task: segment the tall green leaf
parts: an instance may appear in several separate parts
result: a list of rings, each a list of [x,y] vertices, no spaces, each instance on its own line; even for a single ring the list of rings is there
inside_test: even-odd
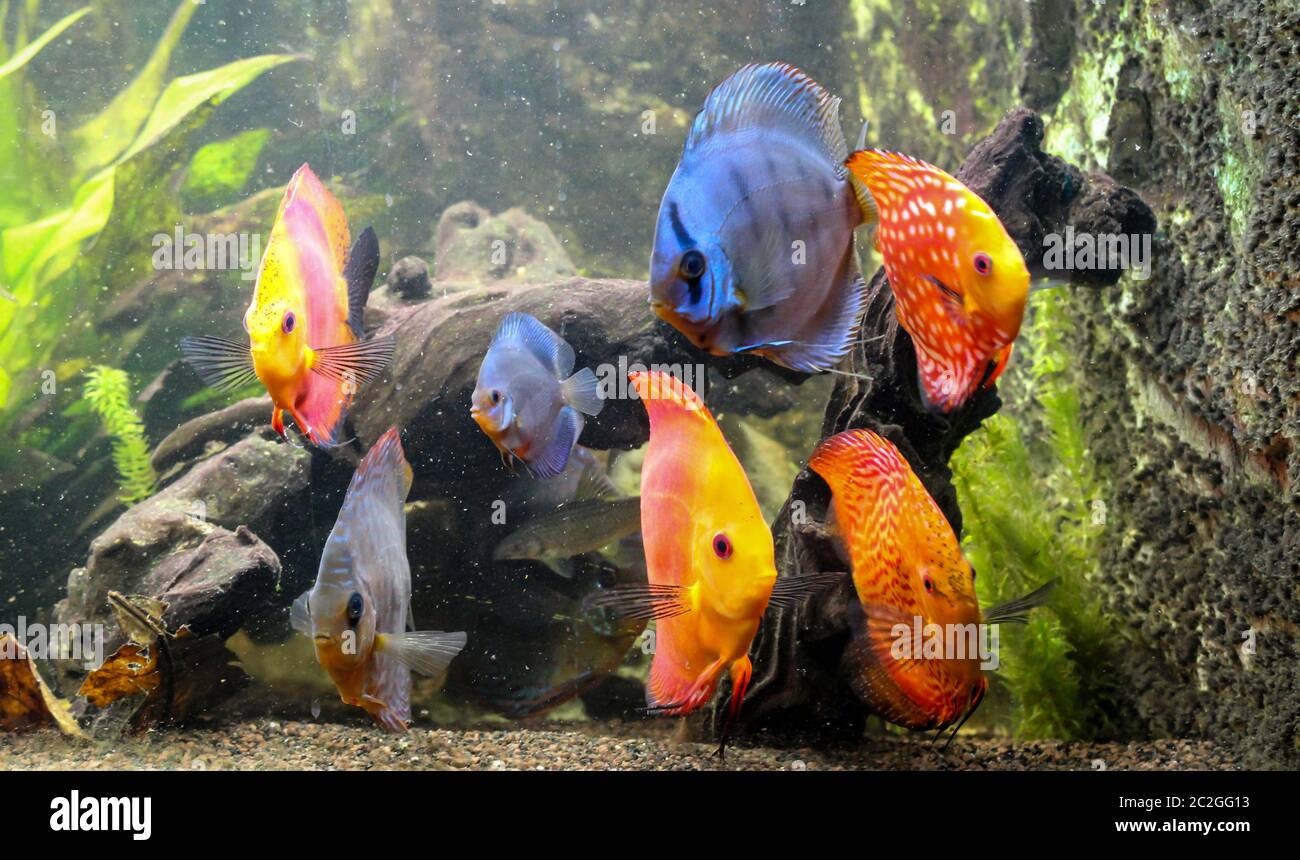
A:
[[[48,44],[92,10],[90,6],[85,6],[60,20],[39,37],[2,64],[0,64],[0,80],[4,79],[25,65]]]
[[[218,104],[272,68],[297,60],[304,59],[303,55],[281,54],[259,56],[236,61],[215,69],[175,79],[164,90],[138,137],[118,160],[123,162],[156,142],[194,110],[207,103]]]
[[[155,105],[163,88],[171,57],[199,5],[191,0],[183,0],[176,9],[164,33],[141,70],[127,87],[93,118],[72,133],[74,162],[79,173],[108,164],[128,147]]]

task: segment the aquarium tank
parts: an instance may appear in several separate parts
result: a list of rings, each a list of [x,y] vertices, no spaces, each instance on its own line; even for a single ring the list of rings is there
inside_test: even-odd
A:
[[[1300,8],[1277,0],[280,0],[6,0],[0,3],[0,527],[0,768],[22,771],[229,770],[1287,771],[1300,762]]]

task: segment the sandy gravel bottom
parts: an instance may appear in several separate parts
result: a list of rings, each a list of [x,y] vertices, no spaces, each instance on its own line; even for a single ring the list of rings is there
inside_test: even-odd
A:
[[[714,744],[674,742],[668,721],[628,723],[541,723],[537,728],[501,727],[433,728],[417,725],[405,736],[390,735],[368,725],[252,719],[206,728],[156,732],[112,741],[73,741],[48,731],[17,735],[0,734],[0,769],[99,769],[520,770],[962,770],[1107,769],[1111,770],[1238,769],[1234,756],[1210,742],[1177,740],[1125,743],[1031,742],[973,736],[959,738],[945,751],[922,735],[870,737],[848,748],[765,748],[742,738],[729,748],[723,763],[712,756]]]

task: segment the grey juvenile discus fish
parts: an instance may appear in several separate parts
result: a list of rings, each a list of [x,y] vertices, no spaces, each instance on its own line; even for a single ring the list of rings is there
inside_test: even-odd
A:
[[[557,334],[530,315],[516,312],[505,316],[481,364],[471,404],[471,415],[509,463],[519,459],[535,477],[546,478],[561,474],[582,431],[586,415],[597,415],[603,406],[595,373],[588,367],[573,374],[574,350]]]
[[[712,90],[693,123],[680,161],[661,200],[650,267],[650,299],[654,311],[700,347],[715,355],[754,351],[781,365],[805,372],[828,371],[849,349],[865,305],[865,285],[857,269],[852,233],[872,204],[844,167],[847,149],[838,120],[839,101],[801,71],[783,62],[743,67]]]
[[[410,670],[438,678],[468,641],[465,633],[415,632],[410,609],[411,581],[406,549],[406,522],[404,504],[413,476],[395,427],[379,438],[355,471],[336,523],[325,545],[315,585],[295,601],[290,612],[293,628],[313,638],[318,662],[328,671],[344,702],[365,709],[381,725],[392,731],[405,731],[410,720]]]

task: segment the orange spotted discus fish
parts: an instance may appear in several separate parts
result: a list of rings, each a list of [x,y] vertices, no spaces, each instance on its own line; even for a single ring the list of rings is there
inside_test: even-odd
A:
[[[913,729],[943,729],[957,723],[954,734],[979,705],[987,689],[979,652],[985,625],[1024,620],[1024,613],[1047,600],[1054,582],[1026,596],[981,612],[974,589],[975,573],[962,554],[952,527],[895,445],[869,430],[850,430],[823,441],[808,463],[831,487],[833,519],[849,555],[861,612],[851,612],[852,638],[842,661],[855,693],[877,713],[892,722]],[[934,624],[945,636],[943,642],[961,642],[961,649],[930,648],[933,639],[919,651],[913,646],[915,632]]]
[[[323,552],[315,585],[295,601],[290,612],[293,628],[314,640],[317,659],[330,675],[345,703],[364,708],[380,725],[392,731],[405,731],[410,720],[410,671],[439,678],[467,642],[466,633],[415,632],[410,608],[411,579],[406,550],[405,502],[413,476],[395,427],[379,438],[357,468]]]
[[[641,474],[641,524],[649,585],[622,585],[597,596],[591,604],[611,608],[626,617],[656,619],[655,649],[647,690],[648,711],[683,716],[710,702],[724,672],[730,672],[732,692],[720,753],[726,742],[726,732],[738,714],[753,670],[748,652],[768,603],[785,604],[801,599],[826,582],[826,577],[776,577],[773,539],[746,474],[699,395],[669,374],[634,372],[629,377],[650,418],[650,437]]]
[[[284,437],[284,412],[288,412],[303,434],[318,447],[338,445],[341,427],[359,384],[375,379],[391,359],[394,346],[392,336],[363,340],[363,312],[378,265],[379,250],[374,231],[367,227],[349,251],[349,228],[342,207],[305,163],[295,173],[284,192],[258,272],[252,300],[243,321],[250,343],[241,343],[214,336],[188,337],[181,341],[182,353],[207,383],[221,390],[234,390],[260,379],[273,401],[272,427]]]
[[[964,404],[981,388],[990,386],[1005,367],[1021,325],[1031,279],[1021,253],[992,209],[963,183],[931,164],[897,153],[869,149],[854,152],[846,163],[853,176],[867,188],[879,214],[876,240],[895,299],[898,319],[915,344],[922,399],[931,410],[949,414]]]

